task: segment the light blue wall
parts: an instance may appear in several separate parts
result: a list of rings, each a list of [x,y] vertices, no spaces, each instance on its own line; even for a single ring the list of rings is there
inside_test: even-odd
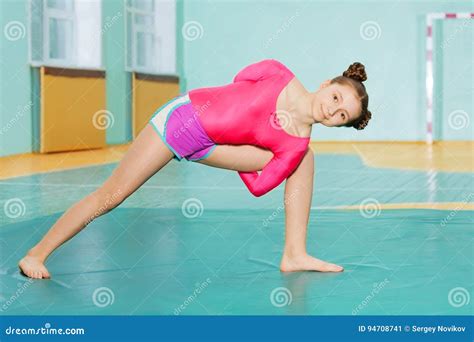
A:
[[[203,86],[221,85],[230,82],[235,73],[245,65],[266,58],[277,58],[290,67],[308,89],[315,90],[322,81],[340,74],[351,62],[360,61],[366,65],[369,78],[366,83],[370,96],[370,108],[375,116],[366,130],[359,132],[352,129],[315,127],[312,135],[314,140],[425,140],[425,14],[429,12],[447,12],[474,11],[472,2],[468,1],[316,1],[275,1],[179,0],[178,21],[185,24],[195,20],[202,28],[202,37],[189,41],[178,35],[178,69],[182,77],[182,91]],[[0,156],[30,152],[34,143],[33,114],[38,103],[33,101],[32,74],[28,62],[27,17],[27,0],[2,0],[0,6]],[[437,48],[436,91],[436,103],[438,110],[435,125],[437,136],[444,139],[455,140],[471,139],[474,124],[472,87],[473,83],[472,52],[473,21],[459,32],[459,22],[455,21],[435,26]],[[114,125],[107,130],[107,144],[123,143],[130,140],[130,76],[125,70],[125,14],[123,0],[103,0],[102,15],[104,26],[103,40],[104,62],[107,80],[107,108],[114,116]],[[380,27],[380,37],[373,40],[363,40],[360,33],[361,24],[374,20]],[[466,113],[469,125],[461,129],[453,129],[447,121],[449,113],[459,109]],[[3,33],[8,23],[18,28],[9,38]],[[192,25],[187,37],[192,39],[195,32]],[[119,12],[121,17],[105,28]],[[447,48],[440,47],[449,40]],[[460,76],[466,68],[466,75]]]
[[[184,17],[185,22],[197,21],[202,27],[202,38],[184,41],[184,67],[188,89],[229,83],[236,72],[245,65],[266,58],[277,58],[288,66],[309,90],[315,90],[321,82],[339,75],[354,61],[359,61],[366,65],[368,80],[366,84],[370,97],[370,109],[373,113],[373,119],[365,130],[360,132],[350,128],[338,128],[314,127],[312,139],[318,140],[425,140],[425,14],[429,12],[469,11],[473,8],[469,1],[313,1],[224,1],[208,0],[204,6],[201,0],[186,2]],[[374,20],[380,27],[380,37],[372,40],[364,40],[360,32],[361,24]],[[469,46],[462,51],[458,50],[451,54],[462,54],[464,63],[474,57]],[[463,104],[470,116],[472,129],[473,108]],[[467,77],[462,86],[471,90],[472,84]],[[465,134],[460,134],[459,139],[469,139]]]
[[[26,13],[26,0],[9,1],[0,1],[0,96],[0,156],[28,152],[32,150],[32,93],[30,69],[28,65],[28,47]]]
[[[107,110],[111,112],[114,118],[114,124],[107,129],[107,144],[117,144],[124,143],[131,140],[132,135],[131,122],[131,74],[125,71],[126,52],[125,21],[125,10],[123,1],[111,0],[103,0],[102,11],[103,33],[103,58],[106,71],[106,96]]]
[[[474,122],[473,118],[474,108],[474,60],[473,56],[474,42],[474,20],[452,20],[436,26],[436,30],[440,33],[438,41],[441,48],[439,49],[437,65],[443,66],[437,69],[436,80],[439,85],[436,89],[435,97],[437,106],[440,110],[436,112],[436,121],[437,125],[436,136],[439,140],[472,140],[474,135]]]

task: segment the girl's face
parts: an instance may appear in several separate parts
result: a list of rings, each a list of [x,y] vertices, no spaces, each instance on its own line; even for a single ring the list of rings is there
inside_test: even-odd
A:
[[[352,87],[348,85],[343,85],[336,83],[330,84],[329,80],[322,83],[318,91],[316,91],[312,106],[313,116],[314,120],[328,127],[333,127],[342,126],[355,119],[361,114],[361,103]]]

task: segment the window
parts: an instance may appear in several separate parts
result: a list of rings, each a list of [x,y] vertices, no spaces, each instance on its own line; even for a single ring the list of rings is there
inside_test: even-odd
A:
[[[127,70],[153,74],[176,74],[176,7],[175,0],[126,0],[127,52]]]
[[[30,42],[30,63],[35,66],[45,65],[52,66],[77,68],[98,69],[102,67],[101,48],[101,0],[30,0],[29,6]]]

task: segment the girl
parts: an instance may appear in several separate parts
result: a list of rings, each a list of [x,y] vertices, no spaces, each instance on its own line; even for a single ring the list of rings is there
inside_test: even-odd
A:
[[[19,263],[20,270],[30,278],[51,278],[44,264],[49,255],[62,244],[74,236],[95,218],[115,208],[172,159],[180,160],[184,158],[207,165],[237,171],[250,192],[256,196],[261,196],[277,186],[286,178],[285,195],[286,227],[285,245],[280,266],[281,271],[307,271],[340,272],[344,268],[309,256],[306,251],[306,233],[312,197],[314,166],[313,154],[309,146],[312,124],[321,124],[330,127],[353,127],[359,130],[366,126],[372,115],[368,108],[368,95],[362,82],[367,79],[364,67],[361,63],[354,63],[340,76],[322,83],[316,92],[309,92],[286,66],[274,59],[266,59],[243,68],[235,77],[232,83],[224,86],[195,89],[170,101],[159,109],[134,141],[118,166],[102,186],[68,209],[52,227],[38,244],[31,249]]]

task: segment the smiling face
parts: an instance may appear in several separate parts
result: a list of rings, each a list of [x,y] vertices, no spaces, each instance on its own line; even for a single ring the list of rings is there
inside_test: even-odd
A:
[[[330,83],[330,81],[324,81],[321,85],[319,90],[315,93],[312,105],[313,119],[328,127],[337,127],[342,126],[352,121],[361,115],[361,102],[357,96],[355,90],[349,85],[344,85],[337,83]]]

